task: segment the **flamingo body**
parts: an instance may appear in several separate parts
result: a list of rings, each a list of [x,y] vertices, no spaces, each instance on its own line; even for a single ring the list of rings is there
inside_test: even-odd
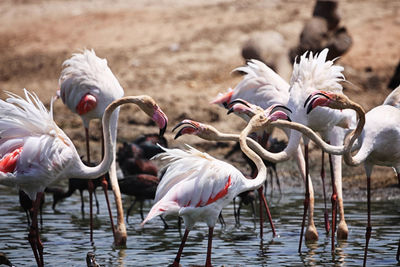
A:
[[[222,208],[228,204],[234,197],[240,193],[252,189],[252,180],[247,180],[241,172],[231,165],[212,157],[193,148],[189,147],[186,151],[175,149],[164,149],[167,152],[159,156],[170,161],[167,166],[167,169],[157,189],[154,205],[142,225],[156,216],[163,214],[168,215],[170,214],[182,216],[187,228],[191,229],[197,221],[203,221],[210,227],[214,226]]]
[[[91,119],[101,119],[105,109],[111,102],[122,97],[124,93],[123,89],[107,64],[107,60],[97,57],[93,50],[85,50],[80,54],[75,54],[69,59],[64,61],[62,70],[59,81],[60,83],[60,96],[64,104],[72,111],[80,115],[86,128],[88,128]]]

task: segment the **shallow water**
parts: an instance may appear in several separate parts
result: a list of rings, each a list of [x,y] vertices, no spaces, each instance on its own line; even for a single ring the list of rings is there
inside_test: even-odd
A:
[[[216,226],[214,232],[212,261],[214,266],[297,266],[301,265],[312,266],[362,266],[366,220],[366,202],[345,201],[346,218],[349,228],[349,240],[337,243],[334,256],[330,251],[330,239],[324,232],[322,202],[318,197],[315,209],[315,221],[320,237],[317,243],[303,244],[301,255],[297,252],[303,205],[303,194],[296,193],[284,193],[279,198],[278,194],[268,198],[278,237],[273,238],[268,222],[264,226],[264,240],[260,241],[258,221],[255,227],[252,219],[250,206],[242,208],[241,227],[235,227],[232,204],[223,210],[226,227]],[[121,249],[112,247],[113,239],[103,194],[98,188],[97,192],[101,210],[95,218],[94,245],[89,242],[88,214],[83,221],[81,215],[79,194],[77,193],[57,206],[56,214],[51,208],[52,195],[46,194],[46,204],[43,211],[43,227],[41,238],[44,244],[44,260],[46,266],[86,266],[85,260],[87,252],[94,251],[97,261],[101,266],[166,266],[173,262],[180,243],[181,236],[176,227],[178,221],[173,218],[168,220],[170,228],[165,230],[161,221],[157,217],[142,228],[140,224],[141,220],[137,206],[127,226],[128,234],[127,248]],[[0,251],[6,254],[15,266],[36,266],[32,251],[27,240],[27,225],[25,213],[19,208],[17,192],[0,186]],[[400,206],[398,200],[373,202],[372,225],[373,229],[368,257],[368,266],[400,266],[395,257],[400,234]],[[199,224],[190,233],[181,260],[182,266],[205,265],[208,228],[203,224]],[[145,202],[145,215],[151,206],[151,202]],[[128,205],[130,198],[124,196],[124,204]],[[88,211],[87,201],[85,207]]]

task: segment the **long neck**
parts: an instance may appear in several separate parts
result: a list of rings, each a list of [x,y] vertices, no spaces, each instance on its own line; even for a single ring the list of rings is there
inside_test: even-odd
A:
[[[241,149],[255,164],[257,168],[258,172],[257,176],[253,179],[249,180],[246,180],[247,190],[253,190],[258,188],[265,182],[266,178],[267,170],[265,165],[260,157],[252,150],[248,147],[247,142],[247,137],[250,132],[252,127],[251,125],[247,125],[245,129],[241,132],[239,141]]]
[[[248,137],[246,137],[247,143],[247,145],[261,157],[264,159],[275,163],[289,159],[289,154],[286,148],[284,151],[277,153],[272,153],[263,148],[261,145],[254,140]],[[240,135],[236,134],[232,134],[222,133],[218,131],[216,133],[212,138],[203,136],[198,136],[200,137],[207,140],[214,141],[236,141],[236,142],[240,140]]]
[[[360,163],[355,161],[351,154],[351,150],[353,145],[355,141],[360,135],[362,131],[365,124],[365,112],[361,106],[354,102],[350,101],[349,103],[349,107],[357,112],[359,119],[357,126],[350,134],[346,136],[343,146],[333,146],[327,143],[318,135],[311,129],[305,125],[294,122],[291,122],[283,120],[278,120],[271,123],[270,125],[282,128],[289,128],[300,132],[316,143],[322,149],[326,152],[331,154],[338,155],[344,155],[345,160],[347,164],[352,165],[356,165]],[[292,137],[289,138],[292,139]]]
[[[351,132],[344,140],[345,152],[343,156],[346,163],[347,164],[351,166],[355,166],[360,164],[363,160],[362,158],[356,159],[357,158],[352,156],[351,151],[353,145],[356,140],[361,134],[365,124],[365,112],[361,106],[356,103],[352,102],[351,104],[352,104],[353,109],[357,112],[359,119],[356,129]]]
[[[72,168],[69,170],[67,170],[69,177],[75,177],[93,179],[97,178],[105,173],[109,170],[111,164],[115,157],[115,153],[114,153],[116,144],[113,139],[115,136],[115,130],[113,127],[117,126],[118,115],[118,111],[116,111],[116,116],[112,113],[121,105],[128,103],[133,103],[137,105],[138,97],[133,96],[129,96],[114,101],[107,107],[104,113],[102,121],[104,141],[105,145],[105,151],[104,156],[101,162],[97,166],[91,167],[85,165],[80,160],[75,164],[78,164],[78,168]]]

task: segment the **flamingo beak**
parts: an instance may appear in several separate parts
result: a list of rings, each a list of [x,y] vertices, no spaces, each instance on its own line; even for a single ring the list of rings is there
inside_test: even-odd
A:
[[[245,101],[241,99],[238,99],[234,100],[227,105],[226,108],[229,109],[227,113],[228,114],[229,114],[236,111],[242,111],[246,110],[251,109],[251,107],[248,102]]]
[[[279,119],[291,121],[290,117],[283,111],[278,109],[283,109],[291,113],[293,112],[287,107],[283,105],[275,105],[273,106],[272,106],[269,117],[271,121],[275,121]]]
[[[159,135],[161,137],[163,137],[167,127],[168,119],[164,112],[157,106],[156,105],[152,118],[157,124],[160,130]]]
[[[307,107],[307,114],[309,114],[315,107],[320,106],[326,106],[331,100],[331,98],[328,93],[327,93],[323,91],[317,91],[309,95],[304,104],[304,107],[308,106]]]
[[[178,128],[183,125],[185,125],[185,126],[181,128],[175,136],[174,139],[176,139],[185,134],[192,134],[198,130],[198,123],[191,120],[183,120],[174,127],[172,131],[173,132]]]

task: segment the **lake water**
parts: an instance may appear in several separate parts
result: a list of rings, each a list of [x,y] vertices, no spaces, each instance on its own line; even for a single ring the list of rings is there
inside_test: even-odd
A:
[[[345,201],[346,218],[349,228],[349,240],[337,243],[334,256],[330,251],[330,236],[325,235],[324,228],[322,202],[320,198],[316,198],[315,221],[320,237],[317,243],[303,244],[302,253],[297,253],[303,206],[303,193],[285,193],[280,196],[276,194],[268,199],[278,236],[273,238],[268,222],[264,226],[264,239],[260,241],[258,225],[253,224],[250,206],[242,208],[241,227],[235,227],[232,204],[223,210],[226,227],[216,226],[214,232],[212,260],[214,266],[362,266],[366,220],[366,202]],[[52,196],[47,193],[43,216],[44,223],[41,238],[44,244],[44,256],[45,266],[86,266],[85,260],[87,252],[91,251],[95,253],[97,261],[101,266],[166,266],[173,262],[182,237],[176,227],[178,221],[173,218],[167,221],[171,227],[165,230],[161,221],[157,217],[141,228],[137,205],[127,227],[128,233],[127,247],[123,249],[112,247],[113,238],[102,192],[97,190],[101,211],[95,218],[94,245],[89,242],[88,215],[82,220],[80,209],[80,198],[78,192],[58,205],[56,214],[51,208]],[[25,213],[21,211],[16,190],[0,187],[0,251],[6,254],[15,266],[37,266],[27,239],[27,225]],[[391,201],[372,202],[372,223],[373,229],[368,257],[368,266],[400,266],[395,257],[400,236],[400,207],[398,199]],[[190,233],[181,260],[182,266],[205,265],[208,228],[203,224],[199,224]],[[145,204],[145,216],[151,206],[150,201]],[[124,196],[124,205],[129,206],[130,198]],[[84,208],[88,211],[88,202]]]

